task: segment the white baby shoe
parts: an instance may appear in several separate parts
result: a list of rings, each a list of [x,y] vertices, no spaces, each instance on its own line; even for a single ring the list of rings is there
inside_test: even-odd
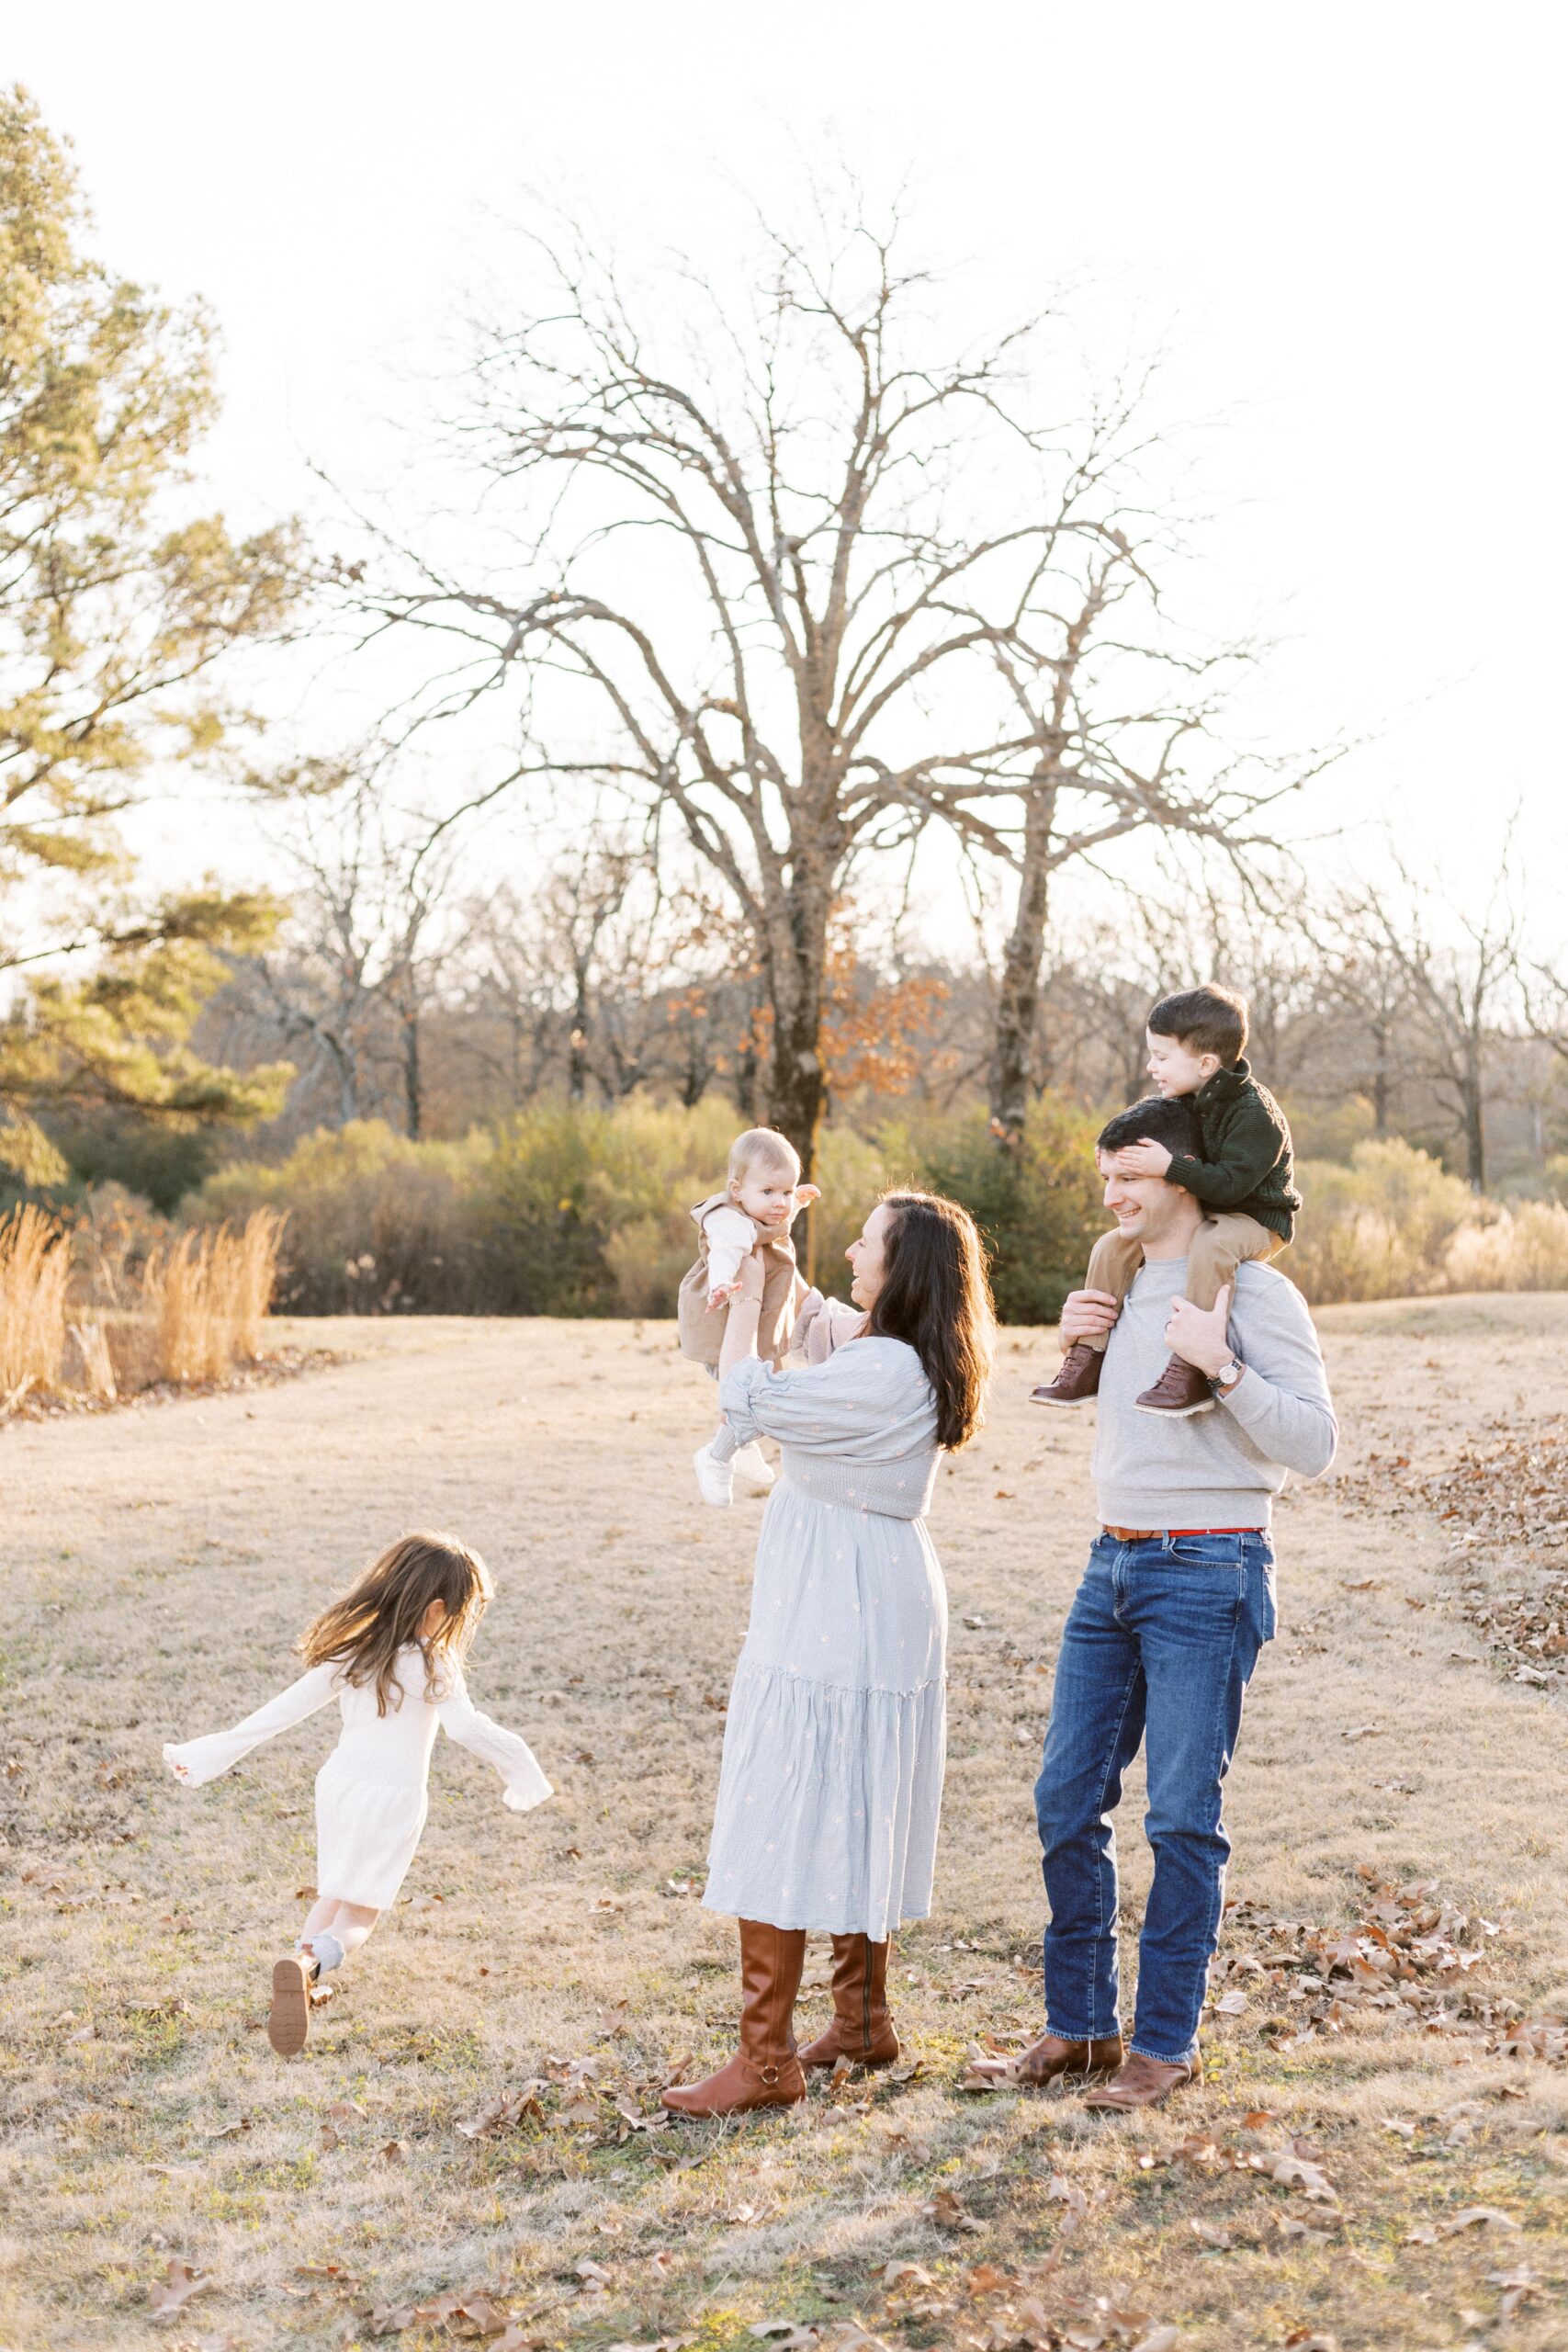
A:
[[[731,1459],[731,1468],[755,1488],[765,1491],[774,1483],[774,1472],[762,1455],[759,1444],[753,1440],[738,1450]]]
[[[730,1508],[733,1497],[732,1464],[728,1461],[718,1461],[714,1458],[709,1445],[705,1445],[692,1457],[703,1499],[715,1508]]]

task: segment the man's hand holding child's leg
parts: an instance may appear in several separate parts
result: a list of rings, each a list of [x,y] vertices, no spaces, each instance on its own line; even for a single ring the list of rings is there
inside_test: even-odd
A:
[[[1051,1405],[1076,1405],[1097,1393],[1103,1362],[1103,1340],[1120,1316],[1121,1305],[1113,1294],[1088,1288],[1070,1294],[1062,1306],[1058,1334],[1066,1351],[1062,1366],[1054,1380],[1031,1391],[1031,1401]]]

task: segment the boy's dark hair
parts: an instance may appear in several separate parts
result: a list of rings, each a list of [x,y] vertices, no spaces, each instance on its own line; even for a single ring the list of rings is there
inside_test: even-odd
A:
[[[1163,1144],[1175,1157],[1200,1158],[1201,1154],[1201,1132],[1199,1117],[1189,1098],[1150,1096],[1114,1114],[1097,1136],[1096,1152],[1111,1153],[1145,1138]]]
[[[1248,1034],[1248,1009],[1246,998],[1238,992],[1212,983],[1163,997],[1153,1008],[1145,1025],[1155,1035],[1174,1037],[1198,1054],[1215,1054],[1225,1068],[1232,1068],[1245,1054]]]

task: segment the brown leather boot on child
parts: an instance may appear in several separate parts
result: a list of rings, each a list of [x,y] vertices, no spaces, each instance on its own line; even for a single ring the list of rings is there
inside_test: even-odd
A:
[[[1080,1340],[1068,1349],[1054,1381],[1032,1388],[1030,1401],[1046,1405],[1074,1405],[1097,1394],[1104,1358],[1103,1351],[1091,1348]]]
[[[1134,1401],[1138,1410],[1185,1418],[1214,1408],[1214,1398],[1208,1376],[1173,1353],[1156,1383],[1138,1396]]]
[[[791,2018],[804,1963],[807,1933],[743,1919],[739,1922],[743,1996],[739,2051],[723,2068],[696,2085],[671,2086],[661,2094],[662,2105],[674,2111],[705,2119],[797,2103],[806,2097],[806,2084],[795,2048]]]
[[[803,2068],[832,2067],[841,2058],[869,2069],[889,2064],[898,2057],[900,2046],[887,2004],[886,1987],[891,1939],[874,1943],[868,1936],[832,1936],[834,1961],[832,1982],[834,2017],[827,2030],[798,2052]]]

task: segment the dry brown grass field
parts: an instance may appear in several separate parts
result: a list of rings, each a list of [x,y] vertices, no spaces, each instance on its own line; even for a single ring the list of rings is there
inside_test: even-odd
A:
[[[1346,1433],[1337,1474],[1280,1512],[1281,1632],[1255,1680],[1228,1808],[1235,1851],[1204,2086],[1141,2122],[1098,2122],[1076,2099],[960,2088],[972,2044],[1017,2048],[1037,2027],[1041,1895],[1030,1798],[1056,1638],[1092,1524],[1089,1416],[1043,1416],[1023,1401],[1044,1337],[1007,1334],[990,1429],[942,1479],[932,1526],[951,1587],[951,1757],[935,1916],[904,1936],[893,1979],[908,2064],[761,2122],[644,2127],[670,2066],[726,2051],[734,2012],[733,1929],[696,1902],[730,1669],[743,1633],[759,1503],[705,1511],[688,1467],[710,1400],[663,1325],[435,1321],[331,1326],[351,1360],[279,1385],[0,1430],[5,1554],[0,1821],[0,2345],[14,2352],[128,2346],[1021,2346],[1541,2347],[1568,2344],[1568,2067],[1550,2030],[1521,2053],[1509,2023],[1568,2016],[1568,1715],[1550,1689],[1513,1679],[1473,1621],[1484,1597],[1567,1565],[1568,1510],[1547,1492],[1522,1534],[1483,1514],[1439,1519],[1422,1486],[1463,1448],[1553,1426],[1568,1374],[1568,1298],[1522,1296],[1331,1309],[1321,1317]],[[472,1756],[438,1747],[428,1837],[404,1893],[291,2063],[273,2057],[261,2027],[271,1958],[292,1936],[313,1871],[310,1781],[333,1735],[320,1717],[196,1793],[163,1773],[160,1743],[230,1722],[289,1679],[289,1646],[305,1616],[394,1532],[423,1521],[478,1543],[501,1581],[469,1668],[476,1698],[531,1737],[559,1793],[521,1818]],[[1136,1785],[1122,1812],[1129,1928],[1146,1882]],[[802,2019],[827,2012],[815,1945]]]

